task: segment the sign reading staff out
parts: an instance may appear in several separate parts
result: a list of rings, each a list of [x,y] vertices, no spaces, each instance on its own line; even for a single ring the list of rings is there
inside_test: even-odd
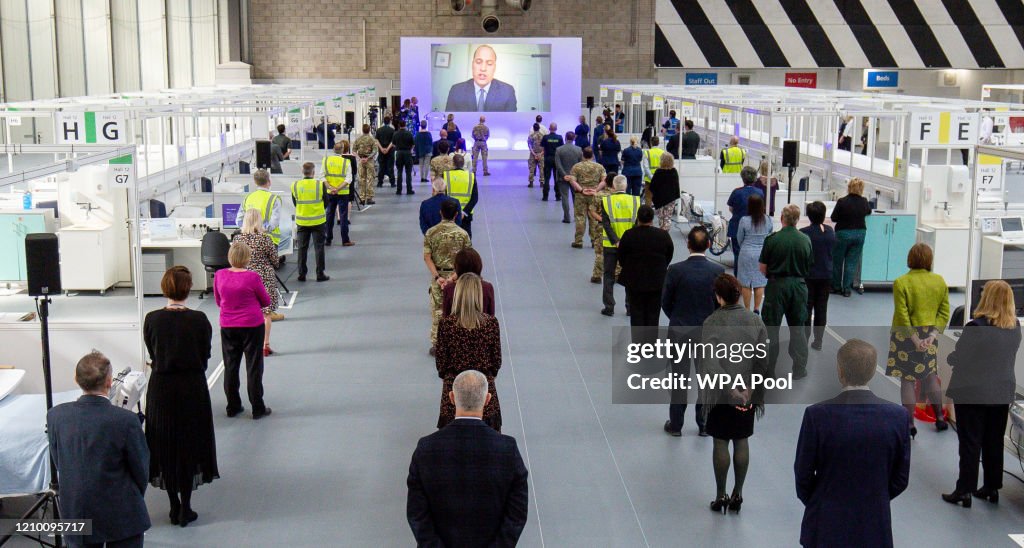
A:
[[[891,89],[899,89],[899,71],[864,70],[864,80],[863,89],[868,90]]]
[[[785,87],[813,88],[817,88],[817,73],[785,73],[785,78],[784,83]]]
[[[685,73],[685,85],[718,85],[718,77],[717,73]]]
[[[55,132],[57,144],[85,144],[89,143],[112,144],[122,144],[126,142],[125,135],[127,131],[125,112],[93,112],[89,111],[77,112],[62,111],[55,114]]]

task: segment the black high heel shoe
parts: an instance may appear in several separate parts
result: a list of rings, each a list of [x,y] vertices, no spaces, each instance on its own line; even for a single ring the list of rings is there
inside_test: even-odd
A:
[[[710,507],[711,511],[715,512],[719,512],[723,514],[727,513],[728,507],[730,503],[730,497],[723,495],[722,497],[715,500],[710,503]]]
[[[179,517],[179,523],[178,523],[180,527],[185,527],[189,524],[197,520],[198,514],[190,509],[182,508]]]
[[[937,432],[940,432],[948,430],[949,426],[948,422],[947,422],[943,420],[939,420],[935,422],[935,427]]]
[[[739,513],[743,502],[742,496],[733,495],[729,502],[728,506],[728,510],[735,513]]]
[[[953,504],[960,504],[965,508],[971,508],[972,502],[972,498],[970,493],[961,493],[954,491],[953,493],[940,495],[945,502]]]
[[[912,426],[910,429],[910,433],[912,440],[916,438],[917,433],[917,429],[916,426]]]
[[[987,501],[994,504],[998,504],[999,497],[998,490],[985,488],[983,488],[973,492],[973,496]]]

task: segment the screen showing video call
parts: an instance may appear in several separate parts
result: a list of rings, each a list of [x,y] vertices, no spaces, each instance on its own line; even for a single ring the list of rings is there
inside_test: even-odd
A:
[[[431,44],[431,76],[432,110],[448,112],[546,112],[550,111],[551,85],[551,44],[491,44],[490,43]]]

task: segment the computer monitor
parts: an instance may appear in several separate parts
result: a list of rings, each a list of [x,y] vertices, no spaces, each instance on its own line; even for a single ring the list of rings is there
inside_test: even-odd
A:
[[[166,206],[162,201],[156,200],[149,200],[150,212],[150,217],[155,219],[158,218],[166,218],[167,216]]]
[[[59,218],[58,202],[54,200],[55,201],[43,201],[35,203],[35,208],[38,209],[49,208],[53,210],[55,219]]]
[[[1000,220],[1001,234],[1004,239],[1020,239],[1024,238],[1024,220],[1020,217],[1002,217]]]
[[[1009,284],[1013,293],[1016,309],[1016,315],[1019,317],[1024,317],[1024,279],[1004,279]],[[973,280],[971,288],[971,318],[979,303],[984,286],[989,280]]]

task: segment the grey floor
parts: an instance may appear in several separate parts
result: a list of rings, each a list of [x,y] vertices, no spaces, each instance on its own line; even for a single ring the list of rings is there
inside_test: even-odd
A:
[[[492,176],[483,182],[474,228],[474,244],[485,260],[484,278],[495,284],[504,346],[503,367],[498,379],[505,433],[515,437],[530,471],[530,511],[521,546],[792,546],[798,543],[802,508],[793,491],[792,464],[803,405],[770,405],[751,439],[751,463],[742,515],[713,515],[706,507],[714,495],[710,439],[698,437],[689,413],[682,438],[670,438],[660,430],[668,412],[662,405],[611,405],[611,346],[613,326],[628,325],[620,302],[615,318],[600,316],[600,287],[589,283],[593,251],[570,249],[572,226],[561,224],[558,202],[540,202],[540,188],[526,189],[523,162],[492,162]],[[260,422],[223,416],[224,396],[217,386],[213,395],[221,479],[200,488],[192,500],[201,518],[185,530],[169,525],[165,493],[151,489],[146,498],[155,524],[145,537],[150,546],[408,546],[414,543],[405,518],[405,481],[409,459],[418,438],[434,430],[441,385],[428,354],[427,278],[416,221],[419,203],[430,191],[418,183],[416,197],[396,197],[384,188],[372,210],[355,214],[352,235],[358,246],[328,248],[330,283],[291,283],[300,292],[286,321],[274,324],[272,346],[280,353],[266,361],[266,397],[275,414]],[[999,506],[979,503],[970,511],[945,504],[938,495],[953,488],[957,463],[955,433],[938,434],[919,423],[909,489],[891,505],[897,546],[1013,546],[1006,534],[1024,532],[1024,486],[1008,475]],[[889,325],[892,296],[882,291],[832,301],[831,316],[839,326]],[[833,360],[839,339],[829,335],[823,351],[812,356],[810,385],[827,397],[836,391]],[[872,384],[879,393],[895,395],[895,386],[882,377]],[[1016,459],[1007,455],[1007,469],[1018,470]],[[685,247],[676,233],[677,256]]]

